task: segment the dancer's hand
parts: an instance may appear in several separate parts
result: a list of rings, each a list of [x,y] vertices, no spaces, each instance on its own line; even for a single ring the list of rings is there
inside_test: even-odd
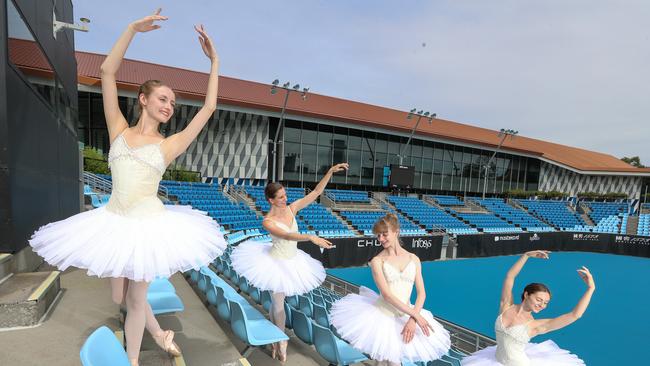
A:
[[[577,270],[578,273],[585,283],[590,289],[595,289],[595,283],[592,275],[588,269],[584,266],[582,266],[582,268]]]
[[[218,55],[212,40],[205,30],[205,29],[202,23],[201,25],[197,26],[195,24],[194,28],[199,34],[198,38],[201,45],[202,49],[205,54],[211,61],[218,60]]]
[[[160,28],[160,25],[154,24],[155,21],[163,21],[168,19],[168,17],[160,15],[161,9],[162,8],[158,8],[154,13],[154,14],[132,22],[129,26],[136,32],[146,32]]]
[[[331,173],[335,173],[349,169],[349,164],[347,163],[340,163],[331,167],[329,170]]]
[[[310,237],[310,241],[318,246],[323,248],[328,249],[332,248],[332,244],[331,242],[327,240],[322,238],[315,235],[311,235]]]
[[[417,324],[421,329],[425,335],[426,336],[428,337],[434,330],[425,318],[418,314],[415,318],[414,318]]]
[[[403,342],[405,343],[409,343],[413,338],[416,330],[417,324],[414,318],[412,317],[411,316],[405,325],[401,333],[403,337]]]
[[[550,251],[540,250],[536,250],[534,251],[530,251],[525,253],[525,255],[529,257],[536,258],[549,259],[549,254],[551,253]]]

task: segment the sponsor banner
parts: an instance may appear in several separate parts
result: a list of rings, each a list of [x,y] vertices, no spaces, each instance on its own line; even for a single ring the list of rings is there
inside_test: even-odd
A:
[[[486,234],[474,235],[462,235],[457,237],[458,246],[457,257],[476,257],[506,255],[518,254],[533,250],[570,251],[579,251],[608,253],[646,257],[650,257],[650,237],[599,233],[550,232],[550,233]]]
[[[333,243],[334,248],[324,250],[309,242],[302,242],[298,244],[299,249],[303,250],[314,258],[322,262],[326,268],[361,266],[366,264],[377,254],[382,250],[381,244],[373,237],[357,237],[353,238],[334,238],[328,239]],[[439,259],[441,254],[442,246],[442,236],[405,236],[400,238],[403,248],[417,255],[421,261],[429,261]]]

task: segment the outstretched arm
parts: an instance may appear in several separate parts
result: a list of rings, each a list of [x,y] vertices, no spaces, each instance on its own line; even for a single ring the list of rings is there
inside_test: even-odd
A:
[[[533,257],[547,259],[549,258],[549,251],[530,251],[523,254],[508,271],[503,282],[500,303],[499,313],[503,313],[507,308],[513,304],[512,288],[513,288],[515,278],[519,273],[527,261],[528,257]]]
[[[314,190],[304,197],[292,203],[290,206],[293,212],[296,213],[303,208],[307,206],[316,200],[323,192],[326,186],[330,180],[333,174],[348,169],[349,165],[346,163],[341,163],[335,165],[331,167],[325,175],[317,185]]]
[[[165,149],[168,151],[168,157],[170,161],[173,160],[187,150],[189,146],[197,137],[217,108],[218,78],[219,58],[213,42],[205,30],[203,25],[195,26],[195,29],[199,35],[198,39],[205,54],[211,61],[211,68],[208,80],[208,85],[204,105],[185,128],[181,131],[167,138]]]
[[[160,8],[155,11],[153,15],[148,16],[129,24],[127,28],[122,34],[105,59],[100,68],[103,103],[106,123],[108,130],[111,144],[123,130],[128,127],[128,123],[119,108],[116,81],[116,74],[128,47],[135,34],[139,32],[147,32],[161,27],[153,23],[157,21],[167,20],[167,17],[159,15],[161,10]]]
[[[262,223],[263,227],[272,235],[286,240],[299,241],[310,241],[315,244],[326,249],[330,249],[332,245],[329,241],[314,235],[295,233],[288,232],[280,227],[271,219],[264,219]]]
[[[587,289],[572,311],[552,319],[542,319],[533,321],[530,327],[531,336],[548,333],[548,332],[563,328],[579,319],[584,313],[589,305],[592,296],[595,290],[595,284],[592,276],[588,269],[584,266],[577,271],[587,286]]]

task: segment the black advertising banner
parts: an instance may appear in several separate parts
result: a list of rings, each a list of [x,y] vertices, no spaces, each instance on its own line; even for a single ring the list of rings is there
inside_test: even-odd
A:
[[[359,266],[364,265],[378,253],[382,250],[381,244],[373,237],[358,237],[354,238],[335,238],[329,239],[334,246],[332,249],[323,250],[311,243],[306,242],[302,242],[298,244],[299,249],[303,250],[314,258],[322,262],[325,267],[329,268]],[[400,238],[403,244],[403,248],[417,255],[421,261],[432,261],[440,258],[442,247],[442,236],[405,236]]]
[[[650,257],[650,237],[616,234],[594,233],[553,232],[549,233],[530,233],[496,234],[462,235],[457,237],[458,248],[456,257],[480,257],[519,254],[532,250],[571,251],[579,251],[618,254],[645,257]]]

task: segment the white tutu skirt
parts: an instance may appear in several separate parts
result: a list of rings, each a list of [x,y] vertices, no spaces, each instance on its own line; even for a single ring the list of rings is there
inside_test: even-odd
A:
[[[244,276],[251,284],[262,290],[268,290],[275,293],[283,293],[287,296],[300,295],[308,292],[321,285],[325,279],[326,274],[322,264],[303,251],[298,249],[292,258],[280,258],[271,256],[269,252],[272,247],[272,243],[265,242],[245,241],[236,246],[230,255],[232,267],[240,276]]]
[[[35,232],[29,242],[33,249],[49,263],[63,270],[71,266],[86,269],[89,275],[101,277],[125,277],[131,280],[149,282],[158,277],[168,277],[176,272],[196,269],[211,262],[223,253],[227,245],[217,223],[203,212],[193,209],[189,206],[166,206],[164,211],[141,217],[129,217],[116,214],[102,207],[75,215],[63,220],[47,224]]]
[[[349,294],[334,303],[330,311],[330,322],[335,326],[338,333],[355,348],[367,354],[374,360],[398,363],[408,360],[412,362],[437,360],[447,353],[450,347],[450,334],[433,317],[429,311],[422,309],[421,314],[429,323],[434,331],[427,337],[418,326],[414,337],[409,343],[404,343],[401,332],[409,319],[409,315],[395,316],[384,311],[375,304],[379,299],[379,295],[373,291],[362,286],[359,294]]]
[[[525,352],[530,360],[530,366],[567,366],[586,365],[583,361],[575,355],[566,350],[561,349],[556,343],[551,340],[547,340],[541,343],[530,343],[526,345]],[[467,357],[462,360],[462,366],[502,366],[504,365],[496,360],[496,346],[491,346],[478,351]]]

